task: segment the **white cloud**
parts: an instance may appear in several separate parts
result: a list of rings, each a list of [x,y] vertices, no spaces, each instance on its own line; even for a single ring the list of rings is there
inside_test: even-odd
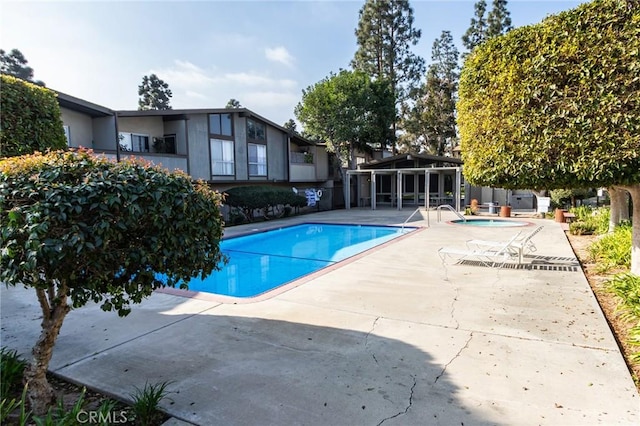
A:
[[[172,87],[187,89],[194,89],[206,87],[215,82],[215,79],[208,75],[207,71],[188,61],[176,60],[175,59],[173,67],[157,70],[151,70],[148,72],[157,74],[159,78],[160,78],[166,82]]]
[[[259,110],[255,112],[258,112],[263,108],[269,108],[288,106],[295,106],[300,99],[299,95],[293,93],[281,92],[262,91],[260,92],[252,92],[246,94],[246,103]]]
[[[249,71],[224,71],[215,66],[205,68],[185,60],[174,60],[170,66],[147,71],[147,73],[155,73],[168,84],[173,93],[171,104],[174,109],[211,108],[223,108],[229,99],[236,99],[245,107],[277,123],[283,123],[293,116],[293,109],[300,99],[298,82],[292,79],[272,77],[268,72]]]
[[[265,48],[265,55],[268,60],[281,63],[287,66],[292,67],[294,62],[294,57],[289,53],[285,47],[280,46],[275,48]]]

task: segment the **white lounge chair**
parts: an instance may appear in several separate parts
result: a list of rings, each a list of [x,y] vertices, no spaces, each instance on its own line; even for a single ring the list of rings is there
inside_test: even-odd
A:
[[[476,260],[481,262],[487,266],[495,266],[502,267],[509,260],[517,257],[517,253],[511,248],[511,244],[520,236],[517,233],[511,240],[504,242],[499,246],[488,246],[484,248],[470,249],[463,249],[447,247],[442,247],[437,251],[442,260],[443,264],[446,263],[446,258],[451,257],[456,259],[458,263],[465,260]]]
[[[543,226],[539,226],[529,233],[524,234],[520,233],[516,234],[515,239],[512,239],[507,249],[513,252],[518,258],[518,262],[520,265],[523,261],[524,255],[530,253],[535,252],[537,249],[532,239],[536,234],[540,232]],[[507,242],[501,241],[471,240],[467,242],[468,248],[472,250],[481,250],[492,247],[497,248],[502,247]]]

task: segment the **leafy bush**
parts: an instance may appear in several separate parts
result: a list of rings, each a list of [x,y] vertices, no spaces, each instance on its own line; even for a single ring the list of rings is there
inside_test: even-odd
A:
[[[219,267],[224,257],[218,247],[224,229],[219,208],[222,197],[202,182],[194,182],[184,173],[167,171],[131,159],[116,163],[82,150],[77,152],[52,152],[45,155],[37,154],[0,160],[0,169],[0,281],[9,285],[21,284],[34,288],[43,311],[42,336],[36,343],[33,352],[36,356],[25,372],[25,379],[29,381],[29,403],[37,416],[46,413],[52,392],[45,375],[53,346],[65,316],[72,307],[81,307],[89,301],[100,303],[104,311],[116,311],[121,317],[129,314],[131,303],[139,303],[157,288],[176,285],[197,276],[206,276]]]
[[[547,189],[636,184],[640,178],[638,115],[640,106],[638,70],[638,30],[640,23],[640,1],[594,0],[582,4],[574,9],[550,16],[538,24],[519,27],[502,36],[494,37],[477,47],[466,59],[460,77],[457,116],[466,180],[472,184],[515,189],[520,188]]]
[[[624,267],[629,268],[631,260],[631,244],[632,228],[630,224],[624,224],[617,227],[613,233],[604,235],[594,242],[589,248],[589,253],[593,260],[597,263],[599,272],[605,272],[617,267]]]
[[[619,274],[607,283],[607,289],[615,294],[619,297],[619,306],[623,313],[623,319],[637,324],[629,330],[629,343],[635,346],[640,346],[640,276],[629,274]],[[640,351],[632,353],[631,358],[634,362],[640,362]]]
[[[253,214],[254,210],[260,210],[263,216],[267,217],[270,210],[277,210],[279,206],[302,207],[306,205],[306,197],[293,193],[290,189],[270,186],[244,186],[242,187],[235,187],[226,191],[225,203],[242,211],[245,218],[249,221],[253,221]]]
[[[579,206],[577,207],[573,207],[569,209],[570,212],[576,215],[576,220],[581,221],[587,221],[593,216],[594,210],[592,207],[588,206]]]
[[[0,103],[0,111],[2,111],[2,127],[0,131],[0,157],[9,157],[32,153],[36,151],[44,152],[49,149],[64,149],[67,145],[60,114],[59,105],[54,92],[50,90],[14,77],[2,74],[1,78]]]
[[[571,234],[576,235],[598,234],[600,235],[608,232],[609,224],[610,210],[607,208],[594,209],[589,206],[580,206],[569,209],[570,211],[576,215],[576,222],[571,223],[569,229]]]
[[[578,221],[572,222],[569,226],[569,232],[573,235],[590,235],[594,233],[596,228],[596,225],[592,219],[587,221]]]
[[[584,189],[578,188],[575,189],[556,189],[550,191],[550,196],[552,205],[562,207],[569,205],[574,205],[576,200],[582,200],[590,197],[595,195],[595,190],[587,188]],[[573,208],[579,208],[578,206]]]
[[[3,400],[8,397],[11,391],[19,387],[22,382],[22,377],[26,364],[26,362],[19,356],[15,350],[9,350],[6,348],[0,348],[0,400]]]

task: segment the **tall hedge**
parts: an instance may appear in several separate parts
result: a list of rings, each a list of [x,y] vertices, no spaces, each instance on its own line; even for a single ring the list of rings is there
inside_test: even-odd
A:
[[[0,157],[9,157],[32,153],[36,151],[44,152],[50,149],[64,149],[67,145],[62,123],[59,106],[55,92],[45,88],[8,75],[2,74],[1,78],[0,93]]]
[[[515,188],[546,189],[622,185],[629,185],[640,182],[640,2],[619,0],[597,0],[546,19],[539,24],[516,29],[477,48],[464,64],[459,89],[458,119],[465,178],[473,184]]]
[[[253,220],[253,210],[261,210],[265,218],[270,208],[280,206],[302,207],[306,205],[306,197],[294,193],[288,188],[259,185],[260,186],[247,186],[230,188],[226,192],[225,203],[230,206],[240,209],[248,221]]]

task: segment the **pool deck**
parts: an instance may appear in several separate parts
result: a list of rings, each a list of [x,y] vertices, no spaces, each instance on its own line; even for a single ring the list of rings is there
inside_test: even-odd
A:
[[[347,261],[279,294],[250,303],[228,303],[209,297],[188,298],[164,293],[156,293],[123,319],[92,304],[69,313],[56,344],[49,368],[61,376],[122,398],[144,384],[171,381],[169,398],[160,404],[173,418],[167,424],[228,425],[605,425],[640,424],[640,398],[612,334],[560,225],[552,220],[524,219],[545,227],[533,240],[538,248],[532,269],[508,268],[442,264],[436,250],[444,246],[464,248],[467,239],[505,240],[524,228],[486,228],[437,223],[435,211],[430,213],[430,227]],[[2,344],[27,355],[40,330],[39,308],[33,291],[1,287]],[[226,235],[305,221],[341,223],[402,224],[412,211],[354,209],[318,213],[279,221],[229,228]],[[427,226],[426,212],[419,213],[409,225]],[[456,218],[449,212],[442,212],[445,221]]]

